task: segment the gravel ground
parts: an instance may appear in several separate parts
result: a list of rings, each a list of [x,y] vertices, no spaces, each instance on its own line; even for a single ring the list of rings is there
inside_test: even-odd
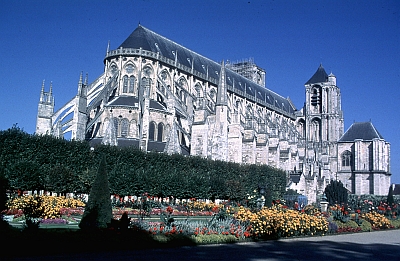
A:
[[[230,260],[257,261],[266,260],[270,261],[275,260],[320,260],[324,261],[337,260],[352,261],[357,260],[372,261],[376,260],[383,261],[393,261],[400,260],[400,230],[390,230],[388,231],[381,231],[318,237],[312,237],[288,239],[282,239],[277,241],[257,242],[232,244],[208,245],[193,247],[186,247],[163,249],[132,251],[124,251],[101,253],[91,253],[75,255],[37,257],[27,258],[16,258],[11,260],[19,260],[23,261],[34,260],[55,260],[59,261],[68,260],[76,261],[81,260],[111,260],[115,261],[130,260],[144,260],[148,261],[159,260],[167,261],[174,260],[188,260],[192,261],[201,260]]]

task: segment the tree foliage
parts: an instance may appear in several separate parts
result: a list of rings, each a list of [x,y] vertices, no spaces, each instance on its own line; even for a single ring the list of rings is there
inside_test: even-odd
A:
[[[330,205],[341,204],[347,204],[348,202],[348,192],[346,188],[343,185],[341,181],[333,180],[326,186],[325,190],[325,194]]]
[[[243,200],[262,184],[272,199],[281,198],[286,189],[286,176],[284,171],[264,165],[247,165],[230,162],[214,161],[195,156],[189,157],[152,152],[148,153],[132,148],[122,148],[100,145],[91,150],[87,141],[69,141],[48,136],[30,135],[15,127],[5,131],[0,131],[0,163],[5,169],[6,176],[10,182],[10,189],[31,190],[43,189],[60,193],[72,192],[81,193],[89,193],[96,174],[96,167],[102,156],[106,157],[105,167],[108,174],[110,192],[121,196],[134,195],[139,196],[145,193],[154,196],[164,197]]]

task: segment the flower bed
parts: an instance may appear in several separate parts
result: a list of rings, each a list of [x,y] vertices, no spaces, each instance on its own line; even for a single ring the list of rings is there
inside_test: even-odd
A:
[[[310,205],[301,210],[290,209],[281,202],[276,201],[272,208],[252,209],[241,206],[233,206],[229,204],[216,204],[193,200],[171,205],[146,199],[130,207],[119,207],[113,208],[113,218],[118,221],[124,213],[131,218],[130,229],[139,230],[166,240],[170,237],[179,235],[190,237],[196,242],[207,242],[207,236],[219,242],[229,242],[233,240],[262,239],[287,237],[324,235],[328,233],[351,233],[381,229],[400,228],[400,220],[390,220],[382,214],[369,210],[368,214],[360,211],[354,211],[347,207],[337,205],[331,206],[326,213],[321,213],[319,209]],[[84,211],[83,202],[60,197],[42,196],[38,198],[31,196],[25,196],[8,202],[9,208],[5,214],[14,216],[14,221],[24,222],[25,218],[23,210],[30,204],[35,204],[41,201],[42,205],[38,205],[43,213],[38,222],[45,227],[53,225],[59,225],[78,224]]]

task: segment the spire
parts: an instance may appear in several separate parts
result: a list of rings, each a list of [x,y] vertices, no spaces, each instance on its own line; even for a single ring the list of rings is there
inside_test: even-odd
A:
[[[219,75],[219,79],[217,96],[216,105],[222,105],[226,106],[227,104],[227,95],[226,78],[225,65],[224,61],[222,61],[221,68]]]
[[[83,72],[81,71],[79,80],[78,85],[78,95],[80,96],[82,94],[82,90],[83,76]]]
[[[45,93],[44,92],[44,90],[45,80],[42,81],[41,94]]]
[[[51,97],[52,94],[52,87],[53,89],[52,84],[52,80],[50,83],[50,88],[49,93]]]
[[[110,49],[110,41],[108,41],[107,47],[106,54],[108,54]]]
[[[87,86],[88,86],[88,73],[86,73],[84,85]]]

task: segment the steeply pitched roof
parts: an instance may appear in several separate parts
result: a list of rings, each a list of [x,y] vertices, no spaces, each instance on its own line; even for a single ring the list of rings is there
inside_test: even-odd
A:
[[[357,123],[353,123],[350,127],[340,139],[339,142],[350,142],[356,140],[356,139],[369,140],[369,141],[375,138],[384,139],[382,136],[376,129],[371,122],[355,122]]]
[[[319,67],[313,76],[305,83],[305,85],[317,83],[327,82],[328,80],[328,76],[321,63]]]
[[[213,78],[217,81],[219,81],[219,74],[221,70],[221,64],[211,60],[183,46],[140,25],[139,25],[123,43],[118,48],[126,48],[141,49],[153,52],[158,53],[162,56],[172,60],[176,60],[176,62],[202,74]],[[293,115],[296,109],[289,100],[270,90],[253,82],[246,78],[226,68],[226,82],[228,85],[233,86],[233,92],[244,93],[278,108],[289,114]]]

